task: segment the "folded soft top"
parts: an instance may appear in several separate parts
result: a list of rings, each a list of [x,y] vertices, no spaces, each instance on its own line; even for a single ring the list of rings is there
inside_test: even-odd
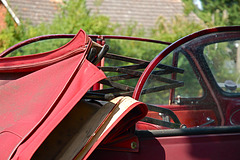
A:
[[[6,159],[11,155],[13,156],[15,152],[19,153],[23,144],[28,144],[31,148],[26,155],[31,155],[48,135],[68,113],[87,91],[92,85],[105,77],[104,73],[86,59],[86,55],[87,55],[91,46],[91,41],[82,29],[78,34],[68,43],[62,47],[53,51],[33,55],[7,58],[0,58],[0,79],[5,82],[0,87],[0,91],[1,95],[0,100],[1,107],[0,108],[0,143],[1,141],[0,150],[1,159]],[[27,72],[27,74],[19,74],[19,72]]]
[[[90,39],[83,30],[80,30],[72,40],[63,46],[57,49],[50,51],[42,53],[27,55],[23,56],[0,58],[0,73],[5,72],[22,72],[35,71],[35,70],[43,68],[47,66],[55,63],[73,56],[82,52],[87,49],[86,45],[92,44]]]

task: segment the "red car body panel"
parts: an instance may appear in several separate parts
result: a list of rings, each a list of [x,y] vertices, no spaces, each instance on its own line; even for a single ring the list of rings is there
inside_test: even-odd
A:
[[[125,159],[128,160],[138,159],[165,160],[174,160],[178,159],[191,160],[223,160],[228,159],[235,160],[239,159],[238,147],[240,143],[240,134],[239,133],[235,134],[220,134],[222,135],[217,134],[189,136],[190,135],[182,136],[170,136],[158,137],[148,136],[139,138],[140,147],[139,152],[135,153],[114,151],[110,151],[98,149],[90,156],[89,160],[100,159],[104,159],[109,160],[113,158],[117,160]],[[102,158],[96,158],[100,156]]]

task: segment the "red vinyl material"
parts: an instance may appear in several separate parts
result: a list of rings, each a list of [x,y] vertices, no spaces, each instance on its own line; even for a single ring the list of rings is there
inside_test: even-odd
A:
[[[1,73],[6,72],[23,72],[34,71],[55,63],[73,56],[78,54],[82,52],[86,49],[85,45],[89,44],[90,40],[86,34],[83,30],[80,30],[72,40],[63,46],[57,49],[47,52],[41,53],[22,56],[12,57],[0,58],[0,71]]]
[[[6,159],[11,157],[14,159],[30,159],[32,155],[50,133],[68,113],[87,91],[92,85],[105,77],[104,73],[95,66],[85,59],[88,48],[83,48],[87,42],[88,37],[83,36],[86,34],[81,30],[78,35],[82,35],[79,37],[75,37],[75,39],[80,38],[78,46],[72,46],[72,42],[61,48],[67,48],[57,50],[53,54],[59,51],[62,54],[68,54],[69,49],[76,47],[82,47],[81,51],[67,58],[53,64],[51,63],[47,64],[47,67],[41,69],[5,84],[0,87],[1,96],[0,99],[1,109],[0,113],[1,117],[0,122],[0,139],[1,143],[0,148],[5,148],[0,150],[1,159]],[[44,54],[22,57],[1,59],[1,63],[0,67],[4,68],[6,64],[10,64],[6,70],[10,69],[14,65],[18,66],[23,63],[30,70],[36,70],[37,68],[30,64],[38,64],[35,66],[41,66],[41,62],[49,62],[54,59],[52,56],[48,57],[48,53],[46,53],[47,59],[45,60]],[[16,72],[14,67],[10,70]],[[19,70],[24,69],[20,67]]]

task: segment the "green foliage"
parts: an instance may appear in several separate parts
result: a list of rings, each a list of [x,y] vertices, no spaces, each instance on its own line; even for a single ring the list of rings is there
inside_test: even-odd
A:
[[[88,34],[114,34],[114,30],[118,27],[118,34],[132,36],[143,37],[146,32],[143,28],[136,23],[131,23],[124,29],[120,29],[119,25],[114,25],[109,22],[109,18],[101,15],[91,15],[86,8],[85,4],[85,0],[71,0],[73,1],[68,1],[61,5],[61,12],[56,17],[51,24],[47,24],[43,23],[36,27],[29,24],[23,24],[19,26],[14,25],[10,15],[7,16],[6,19],[8,26],[0,35],[0,52],[19,42],[32,37],[49,34],[56,34],[61,33],[72,34],[77,33],[80,28],[84,29]],[[203,26],[196,23],[190,21],[183,17],[175,17],[171,22],[167,22],[163,18],[159,18],[155,28],[149,36],[151,38],[167,41],[173,42],[178,39],[191,33],[204,28]],[[135,42],[131,42],[126,45],[122,43],[121,44],[112,42],[111,44],[111,48],[122,48],[117,52],[121,52],[125,55],[131,56],[142,59],[146,59],[150,60],[154,58],[158,53],[167,46],[158,46],[146,44],[137,44],[134,48]],[[64,40],[66,41],[60,42],[56,41],[49,43],[39,43],[33,47],[33,45],[29,46],[30,49],[25,49],[20,53],[16,53],[16,55],[27,54],[28,54],[46,51],[57,48],[68,41]],[[137,51],[132,52],[133,48]],[[149,31],[146,33],[150,33]]]
[[[239,14],[240,12],[240,1],[238,0],[202,0],[205,12],[208,12],[214,15],[215,19],[218,18],[219,20],[220,21],[216,20],[217,26],[219,22],[221,26],[223,24],[221,21],[221,20],[223,21],[225,25],[238,25],[240,20]],[[203,19],[204,17],[204,13],[202,17]]]
[[[77,33],[80,28],[80,27],[85,30],[88,34],[112,34],[114,29],[114,28],[109,21],[109,18],[104,16],[98,15],[90,15],[89,11],[86,8],[85,4],[85,0],[73,0],[65,3],[66,4],[62,6],[62,12],[56,18],[53,22],[53,25],[50,26],[50,31],[56,31],[56,33]]]
[[[146,31],[140,26],[135,22],[130,22],[126,29],[122,29],[117,25],[112,25],[107,17],[102,16],[98,15],[90,15],[89,11],[86,9],[84,0],[74,0],[66,2],[62,7],[61,12],[54,20],[51,24],[42,24],[35,27],[28,24],[23,24],[20,26],[14,26],[13,24],[9,24],[8,28],[2,32],[1,36],[7,36],[7,38],[0,38],[0,42],[5,45],[0,45],[0,47],[2,50],[7,48],[23,40],[33,37],[41,35],[51,34],[66,33],[70,34],[77,33],[80,27],[85,30],[89,34],[114,34],[114,30],[119,27],[117,30],[118,34],[129,36],[143,37],[145,35]],[[147,32],[149,37],[155,39],[172,42],[191,33],[204,28],[203,26],[190,21],[183,17],[176,17],[170,22],[168,22],[162,18],[159,19],[154,30]],[[123,40],[112,40],[107,42],[110,46],[110,52],[122,55],[140,59],[148,60],[150,61],[164,49],[166,45],[148,43],[146,42],[139,42]],[[24,47],[9,56],[20,56],[18,55],[37,53],[54,49],[59,47],[69,40],[55,40],[49,41],[49,40],[44,43],[40,42],[35,44]],[[117,61],[106,61],[105,65],[109,66],[130,65],[130,63],[124,63]],[[134,87],[138,79],[134,80],[121,82],[130,85]],[[7,20],[9,23],[13,22],[9,16]],[[8,40],[8,43],[2,41],[4,40]]]
[[[161,40],[169,42],[173,42],[187,35],[205,28],[204,24],[199,24],[195,22],[191,21],[190,21],[186,18],[178,16],[174,18],[171,22],[167,22],[166,20],[161,17],[157,21],[155,29],[152,30],[152,33],[150,33],[150,38],[155,39]],[[122,55],[140,59],[148,60],[150,61],[157,55],[165,48],[167,47],[166,45],[156,44],[144,42],[129,41],[123,40],[112,40],[107,42],[110,46],[110,50],[112,53],[116,53]],[[142,28],[138,29],[136,24],[131,24],[133,25],[129,25],[125,31],[121,31],[123,35],[142,37],[145,33],[143,29]],[[119,65],[118,62],[112,62],[108,64],[106,64],[112,66]]]
[[[185,6],[185,11],[186,13],[190,13],[192,11],[198,15],[209,27],[214,26],[233,25],[239,25],[240,17],[239,18],[240,8],[240,1],[238,0],[201,0],[203,6],[203,10],[202,11],[198,9],[197,8],[197,7],[193,5],[192,0],[184,0]]]
[[[25,29],[24,25],[23,25],[16,27],[16,25],[14,23],[10,14],[7,14],[6,17],[6,25],[7,23],[6,29],[2,30],[0,34],[0,52],[8,48],[14,44],[15,44],[20,41],[21,41],[25,34]]]
[[[109,22],[109,18],[104,16],[96,15],[90,15],[89,11],[85,8],[85,0],[72,0],[67,2],[61,6],[61,14],[57,15],[51,24],[47,24],[43,23],[38,26],[32,26],[26,23],[26,24],[22,23],[20,26],[16,26],[13,21],[10,15],[6,15],[7,28],[3,30],[0,34],[0,52],[19,42],[32,37],[49,34],[76,34],[80,28],[84,29],[88,34],[112,34],[116,26],[114,26]],[[31,45],[30,49],[25,49],[24,52],[33,53],[45,51],[57,48],[63,43],[55,42],[51,43],[46,43],[42,45],[37,44],[37,45],[33,47]],[[16,53],[16,55],[20,55],[24,53]],[[34,50],[30,51],[29,50],[34,48]]]
[[[155,39],[159,39],[171,42],[173,42],[187,35],[203,29],[207,27],[203,25],[204,24],[193,22],[195,21],[189,21],[186,17],[180,16],[176,16],[171,22],[167,22],[164,18],[160,17],[159,18],[156,24],[156,28],[154,29],[153,30],[153,36]]]
[[[184,3],[184,12],[187,16],[188,15],[193,11],[197,10],[197,9],[194,5],[192,0],[182,0]]]

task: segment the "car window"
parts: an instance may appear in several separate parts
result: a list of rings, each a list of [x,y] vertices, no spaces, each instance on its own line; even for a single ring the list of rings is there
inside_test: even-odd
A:
[[[168,66],[168,68],[161,67],[157,67],[153,70],[151,75],[145,84],[143,91],[141,95],[140,100],[146,103],[155,104],[160,104],[167,105],[172,103],[179,104],[182,98],[199,98],[203,96],[203,90],[199,82],[198,78],[197,78],[189,61],[186,56],[178,49],[175,50],[161,61],[159,65]],[[144,91],[153,90],[154,87],[156,91],[145,94]],[[160,78],[155,78],[157,74]],[[172,66],[172,71],[171,69]]]
[[[149,130],[154,129],[159,129],[180,128],[184,127],[191,128],[240,125],[239,93],[240,91],[239,85],[240,77],[240,37],[239,30],[233,31],[226,30],[220,31],[223,27],[219,30],[213,30],[209,33],[204,31],[188,36],[172,44],[158,55],[147,68],[144,73],[145,77],[142,77],[139,81],[138,87],[134,95],[149,106],[149,111],[147,115],[142,121],[153,124],[158,126],[151,126]],[[141,124],[136,128],[141,130]]]
[[[240,41],[238,40],[239,41],[234,41],[222,42],[211,44],[204,47],[204,56],[213,75],[217,83],[222,90],[226,92],[233,93],[240,93]]]
[[[199,98],[203,96],[203,91],[202,87],[199,82],[200,77],[197,78],[195,73],[192,68],[196,66],[191,66],[190,62],[188,60],[182,52],[179,53],[178,63],[177,67],[178,67],[184,70],[184,73],[182,74],[178,74],[176,78],[178,80],[184,82],[184,86],[180,87],[177,87],[175,90],[175,99],[180,98],[178,97],[185,98]]]

